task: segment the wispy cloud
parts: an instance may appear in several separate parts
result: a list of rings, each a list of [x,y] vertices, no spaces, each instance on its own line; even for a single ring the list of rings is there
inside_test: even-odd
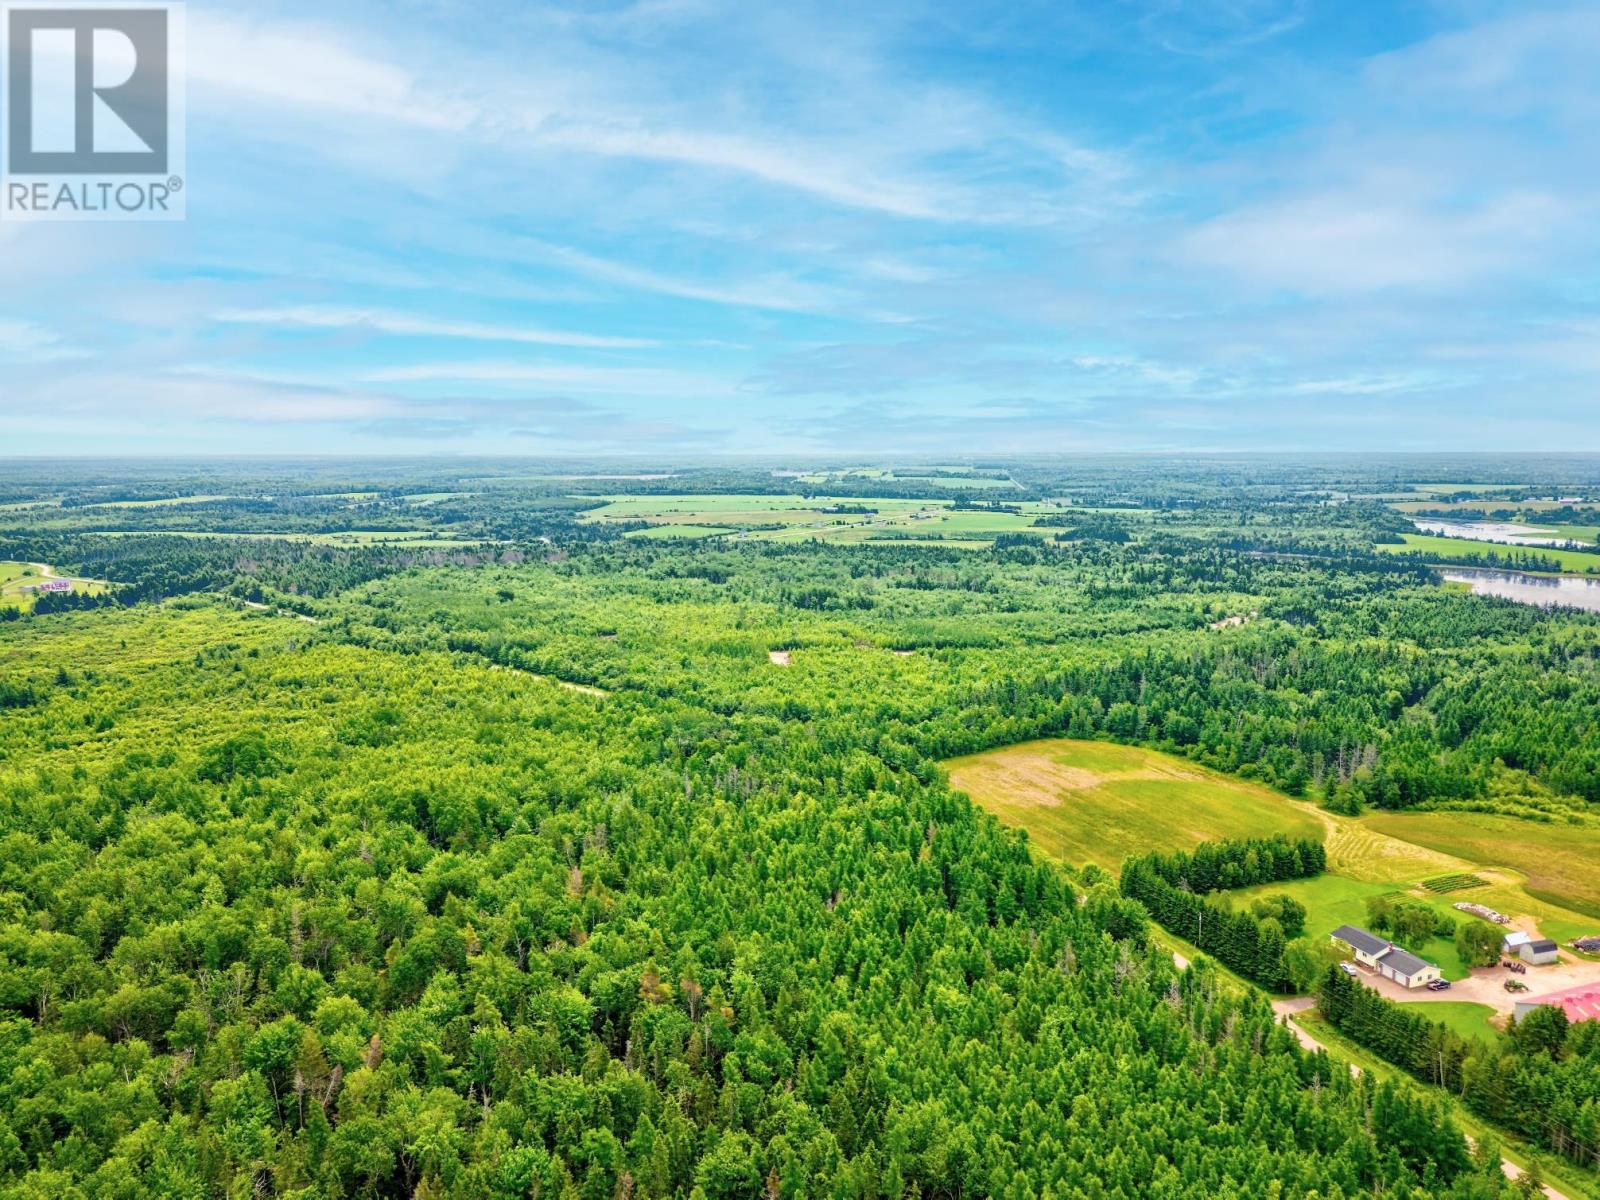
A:
[[[519,343],[605,349],[633,349],[657,346],[661,343],[650,339],[468,322],[458,322],[383,310],[313,306],[295,306],[257,309],[223,309],[213,316],[220,323],[325,330],[355,330],[394,336]]]
[[[30,321],[0,318],[0,360],[30,363],[47,363],[85,357],[86,351],[68,344],[61,336]]]
[[[183,227],[0,226],[0,400],[0,448],[46,449],[74,426],[113,450],[145,428],[150,446],[385,448],[408,430],[484,449],[619,446],[656,437],[731,448],[1064,448],[1079,446],[1349,445],[1421,445],[1438,438],[1440,398],[1459,414],[1450,439],[1518,447],[1565,427],[1569,444],[1593,442],[1600,220],[1600,8],[1557,0],[1491,5],[1320,5],[1300,0],[1153,0],[1103,5],[753,5],[735,0],[636,0],[607,5],[409,4],[399,21],[374,6],[218,0],[189,15],[191,221]]]
[[[578,366],[562,364],[532,364],[509,362],[433,362],[383,368],[365,374],[364,382],[386,384],[440,382],[534,386],[551,390],[627,396],[725,396],[733,390],[727,381],[712,376],[663,368]]]
[[[1451,202],[1447,197],[1418,193],[1417,180],[1393,173],[1377,174],[1348,188],[1303,194],[1233,212],[1200,225],[1181,240],[1182,254],[1195,264],[1218,268],[1259,284],[1313,294],[1368,291],[1387,288],[1443,288],[1528,263],[1528,255],[1550,245],[1575,213],[1557,197],[1535,193],[1509,193],[1474,202]]]
[[[845,300],[839,290],[780,274],[728,282],[716,282],[695,280],[612,259],[570,247],[524,239],[521,245],[536,254],[591,278],[639,290],[718,305],[788,312],[824,312],[838,308]]]

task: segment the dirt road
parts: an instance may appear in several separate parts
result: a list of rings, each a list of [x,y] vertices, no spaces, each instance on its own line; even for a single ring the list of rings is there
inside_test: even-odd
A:
[[[1389,1000],[1408,1003],[1449,1002],[1471,1002],[1486,1005],[1505,1017],[1512,1014],[1516,1003],[1583,984],[1600,984],[1600,963],[1567,958],[1558,963],[1545,966],[1530,966],[1523,975],[1502,967],[1475,968],[1467,979],[1454,982],[1450,989],[1435,992],[1424,988],[1410,989],[1364,970],[1356,977]],[[1527,985],[1527,992],[1508,992],[1503,985],[1507,980],[1517,980]]]

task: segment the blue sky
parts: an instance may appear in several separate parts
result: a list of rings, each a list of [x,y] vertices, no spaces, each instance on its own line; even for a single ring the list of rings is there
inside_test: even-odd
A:
[[[303,2],[189,3],[187,222],[0,226],[0,453],[633,453],[959,454],[1187,449],[1600,449],[1600,5],[1258,0],[839,4],[642,0],[632,3]]]

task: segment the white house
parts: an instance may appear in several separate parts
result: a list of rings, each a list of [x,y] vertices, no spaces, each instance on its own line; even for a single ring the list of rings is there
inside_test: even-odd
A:
[[[1421,987],[1442,977],[1439,968],[1384,939],[1357,927],[1342,925],[1331,933],[1331,940],[1348,948],[1357,960],[1386,977],[1409,989]]]

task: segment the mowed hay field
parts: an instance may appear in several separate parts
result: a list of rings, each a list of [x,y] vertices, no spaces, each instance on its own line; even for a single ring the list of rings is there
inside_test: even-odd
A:
[[[1425,813],[1371,813],[1362,819],[1362,823],[1386,834],[1468,860],[1505,865],[1526,877],[1524,889],[1534,896],[1596,919],[1586,923],[1594,927],[1600,920],[1600,825],[1532,822],[1511,817],[1479,813],[1433,812]],[[1461,898],[1496,904],[1488,892],[1462,893]],[[1598,933],[1600,928],[1584,928],[1583,933]],[[1546,928],[1550,936],[1562,936]]]
[[[1047,739],[954,759],[945,764],[952,783],[1008,825],[1025,829],[1038,848],[1074,866],[1093,862],[1115,873],[1125,857],[1153,849],[1186,849],[1208,840],[1273,836],[1324,838],[1326,825],[1309,806],[1295,803],[1266,787],[1225,775],[1158,751],[1093,741]]]
[[[1368,813],[1354,819],[1326,812],[1313,804],[1158,751],[1095,741],[1048,739],[954,759],[944,763],[952,783],[1009,826],[1024,829],[1038,849],[1070,865],[1097,864],[1115,873],[1127,856],[1152,850],[1188,849],[1205,840],[1274,836],[1315,837],[1328,847],[1329,873],[1314,879],[1275,884],[1234,893],[1241,903],[1267,892],[1285,892],[1306,904],[1308,933],[1320,938],[1342,923],[1363,924],[1369,897],[1402,895],[1454,917],[1453,902],[1469,899],[1515,917],[1519,926],[1563,941],[1600,932],[1600,826],[1540,823],[1475,813]],[[1443,966],[1449,978],[1461,978],[1466,972],[1451,941],[1434,939],[1414,949]],[[1435,895],[1420,885],[1429,878],[1475,873],[1485,886]]]

